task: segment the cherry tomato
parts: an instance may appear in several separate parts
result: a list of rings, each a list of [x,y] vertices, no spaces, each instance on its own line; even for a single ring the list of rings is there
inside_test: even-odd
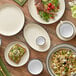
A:
[[[53,5],[52,4],[51,9],[55,9],[55,6]]]
[[[51,19],[54,19],[54,17],[51,17]]]
[[[47,10],[51,10],[50,6],[49,8],[48,6]]]
[[[48,7],[51,7],[52,5],[52,3],[50,3],[49,2]]]

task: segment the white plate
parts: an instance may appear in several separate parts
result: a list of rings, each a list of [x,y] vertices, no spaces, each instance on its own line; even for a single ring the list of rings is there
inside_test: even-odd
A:
[[[34,23],[30,23],[25,26],[23,34],[24,34],[24,37],[26,41],[31,47],[37,51],[42,52],[43,52],[47,51],[50,47],[51,43],[50,38],[48,34],[45,29],[40,26],[40,25]],[[46,41],[45,45],[41,47],[36,44],[36,40],[39,36],[43,36],[46,40]]]
[[[25,64],[26,64],[29,59],[29,50],[25,44],[21,42],[15,41],[16,42],[11,42],[6,48],[4,54],[6,62],[10,65],[15,67],[19,67],[24,65]],[[25,48],[26,50],[26,52],[23,56],[18,64],[14,63],[13,61],[9,59],[8,54],[13,45],[16,45],[14,44],[19,44]]]
[[[0,34],[7,36],[11,36],[17,34],[20,30],[21,32],[21,28],[22,29],[24,25],[25,19],[24,15],[21,9],[15,5],[11,4],[4,4],[0,6]]]
[[[50,19],[50,21],[48,22],[45,21],[38,15],[37,10],[35,4],[35,0],[28,0],[28,8],[31,15],[35,20],[43,24],[51,24],[56,22],[63,16],[65,9],[65,1],[63,0],[59,0],[60,4],[60,8],[58,13],[57,11],[57,16],[55,16],[55,19]]]

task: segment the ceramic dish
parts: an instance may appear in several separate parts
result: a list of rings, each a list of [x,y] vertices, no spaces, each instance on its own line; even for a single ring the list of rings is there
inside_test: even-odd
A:
[[[24,15],[21,9],[15,5],[11,4],[4,4],[0,6],[0,34],[7,36],[11,36],[17,34],[19,32],[20,32],[24,25],[25,20]]]
[[[45,45],[46,41],[46,39],[44,37],[40,36],[36,39],[36,44],[40,46],[41,46]]]
[[[40,26],[40,25],[34,23],[30,23],[26,25],[23,32],[24,36],[24,37],[26,41],[31,47],[37,51],[41,52],[45,52],[46,51],[50,48],[51,44],[51,41],[49,36],[45,29]],[[46,40],[46,41],[45,45],[41,46],[41,47],[37,45],[36,40],[39,36],[40,38],[40,36],[44,37]]]
[[[56,33],[57,35],[61,40],[68,41],[74,38],[76,34],[76,28],[74,24],[70,21],[60,21],[60,22],[57,27],[56,29]]]
[[[58,45],[52,48],[48,54],[46,62],[47,64],[47,68],[50,74],[50,75],[55,76],[55,75],[52,68],[50,67],[51,63],[50,65],[51,60],[50,60],[52,56],[52,54],[53,54],[59,50],[62,49],[67,49],[72,50],[75,54],[76,52],[76,48],[74,46],[67,44],[61,44],[59,45]]]
[[[51,24],[56,22],[63,16],[65,9],[65,1],[63,0],[59,0],[60,4],[60,8],[58,13],[57,11],[57,16],[56,14],[55,19],[50,19],[50,21],[48,22],[44,21],[38,14],[35,4],[35,0],[28,0],[28,8],[31,15],[35,20],[43,24]]]
[[[11,42],[6,48],[4,54],[6,62],[10,65],[14,67],[18,67],[22,66],[27,63],[27,62],[29,59],[29,50],[25,44],[21,42],[15,41],[16,42]],[[17,64],[12,61],[8,56],[8,54],[13,45],[16,45],[14,44],[19,44],[25,48],[26,50],[26,52],[22,57],[19,63]]]
[[[34,59],[30,61],[28,65],[28,71],[33,75],[39,75],[43,70],[43,65],[41,61],[37,59]]]

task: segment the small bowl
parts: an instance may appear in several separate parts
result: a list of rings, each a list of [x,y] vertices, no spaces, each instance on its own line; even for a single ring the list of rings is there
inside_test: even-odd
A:
[[[43,70],[43,65],[41,61],[37,59],[34,59],[30,61],[28,65],[28,71],[33,75],[39,75]]]
[[[75,26],[72,22],[68,21],[61,21],[58,25],[56,29],[56,33],[58,37],[62,40],[66,41],[70,40],[74,38],[76,34],[76,30],[75,32],[76,28]]]
[[[43,36],[39,36],[38,38],[37,36],[36,43],[38,46],[43,46],[46,42],[46,40]]]

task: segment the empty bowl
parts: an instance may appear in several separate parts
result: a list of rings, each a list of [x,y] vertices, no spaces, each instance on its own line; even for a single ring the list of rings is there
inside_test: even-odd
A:
[[[37,59],[34,59],[30,61],[28,65],[28,70],[32,75],[36,75],[40,74],[43,70],[43,65],[41,61]]]

